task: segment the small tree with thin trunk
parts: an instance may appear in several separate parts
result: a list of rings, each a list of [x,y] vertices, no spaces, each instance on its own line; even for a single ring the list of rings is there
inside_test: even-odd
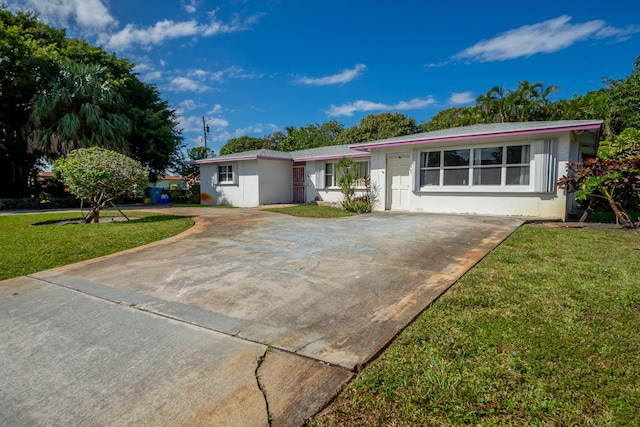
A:
[[[338,176],[338,182],[344,197],[342,204],[343,209],[349,212],[360,213],[367,213],[372,211],[375,200],[375,192],[372,191],[371,184],[370,175],[365,176],[363,180],[364,190],[359,196],[356,196],[356,184],[358,181],[358,171],[355,162],[350,158],[343,157],[337,164]]]
[[[606,200],[614,213],[619,224],[626,228],[636,228],[636,224],[624,209],[625,206],[637,201],[640,190],[640,150],[616,159],[606,160],[595,158],[578,163],[572,162],[567,163],[567,174],[559,180],[559,186],[570,192],[575,192],[577,200],[584,201],[596,198]]]
[[[85,217],[85,222],[99,222],[100,210],[114,204],[114,200],[120,197],[132,194],[143,189],[148,183],[148,173],[139,162],[116,152],[96,147],[75,149],[65,158],[60,158],[54,162],[53,171],[55,177],[61,180],[71,193],[91,204],[92,208]]]

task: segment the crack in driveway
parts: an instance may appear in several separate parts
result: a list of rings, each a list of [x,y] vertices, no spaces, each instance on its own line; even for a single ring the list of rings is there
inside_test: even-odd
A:
[[[259,371],[267,356],[271,349],[271,345],[266,344],[266,348],[264,354],[257,359],[257,363],[256,368],[254,373],[257,385],[259,389],[263,396],[266,408],[267,416],[267,420],[270,427],[272,426],[272,415],[270,411],[266,388],[262,383],[260,379]]]

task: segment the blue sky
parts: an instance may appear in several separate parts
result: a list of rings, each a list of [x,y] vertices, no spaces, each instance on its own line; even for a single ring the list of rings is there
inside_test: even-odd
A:
[[[157,85],[161,93],[180,114],[186,145],[202,145],[202,116],[210,127],[208,146],[217,152],[228,139],[244,135],[260,137],[288,126],[300,126],[336,119],[349,128],[367,114],[399,111],[421,122],[446,107],[472,105],[476,97],[495,85],[514,89],[520,80],[560,86],[559,98],[567,98],[603,87],[601,77],[625,78],[640,52],[640,3],[635,0],[540,1],[533,3],[458,1],[429,2],[423,1],[322,0],[222,1],[188,0],[5,0],[12,10],[25,9],[36,11],[44,22],[66,28],[69,36],[81,37],[137,64],[136,69],[142,80]]]

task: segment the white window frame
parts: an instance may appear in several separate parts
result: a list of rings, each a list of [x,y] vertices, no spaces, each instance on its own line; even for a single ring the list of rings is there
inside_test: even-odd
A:
[[[356,188],[365,188],[365,177],[370,175],[370,162],[367,160],[361,161],[353,160],[356,167],[356,171],[357,177],[355,185]],[[364,169],[363,167],[364,164]]]
[[[533,159],[533,142],[496,143],[477,146],[442,147],[417,151],[418,173],[416,177],[416,187],[418,192],[449,192],[453,191],[476,192],[533,192],[533,168],[531,163]],[[475,164],[474,157],[477,149],[486,149],[489,148],[501,148],[502,152],[501,164],[491,164],[487,165]],[[479,184],[474,184],[474,170],[500,167],[500,184],[485,185]],[[469,150],[469,158],[468,165],[460,166],[444,166],[445,160],[444,152],[461,150]],[[529,168],[528,177],[528,183],[524,184],[510,185],[506,183],[507,168],[524,167]],[[468,175],[464,184],[456,185],[444,185],[445,170],[468,170]],[[521,163],[507,163],[507,151],[509,147],[522,146],[527,147],[528,159]],[[427,171],[438,171],[438,185],[422,185],[422,174]],[[431,152],[438,152],[440,157],[438,166],[423,166],[423,157]]]
[[[216,166],[216,172],[215,177],[216,185],[237,185],[237,165],[234,161],[233,163],[218,163]],[[223,172],[220,170],[225,167],[227,170]],[[226,177],[223,181],[222,176]],[[228,178],[230,174],[230,179]]]
[[[340,175],[337,166],[338,160],[333,161],[323,161],[322,168],[323,177],[324,179],[319,182],[324,182],[324,189],[330,190],[333,189],[339,189],[338,179]],[[357,189],[365,189],[364,178],[366,175],[370,175],[371,165],[370,160],[360,160],[354,159],[354,164],[357,169],[358,177],[355,187]],[[362,164],[366,164],[365,170],[365,174],[361,176]],[[331,173],[329,173],[329,165],[331,165]]]
[[[325,182],[324,188],[337,188],[337,181],[336,170],[337,162],[325,162],[324,169],[324,184]],[[328,170],[331,169],[331,172]]]

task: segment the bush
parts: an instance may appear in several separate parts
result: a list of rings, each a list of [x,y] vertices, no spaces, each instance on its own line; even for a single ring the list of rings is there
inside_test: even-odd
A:
[[[352,159],[344,157],[338,162],[337,167],[340,173],[338,180],[344,198],[341,204],[345,211],[355,213],[370,213],[373,209],[374,194],[372,192],[370,175],[364,176],[365,189],[364,194],[354,198],[356,191],[355,186],[358,176],[355,164]]]
[[[342,205],[345,211],[360,214],[364,213],[368,213],[372,211],[372,204],[368,196],[365,195],[360,197],[354,198],[349,201],[343,201]]]
[[[92,208],[85,218],[86,222],[99,222],[99,212],[111,204],[118,198],[136,194],[144,188],[148,180],[148,173],[139,162],[117,152],[97,147],[74,149],[67,157],[55,160],[53,167],[54,177],[61,180],[71,193],[91,204]]]
[[[8,198],[0,199],[0,210],[26,210],[47,209],[70,208],[75,208],[79,206],[79,201],[76,199],[67,197],[65,198],[47,198],[43,199],[29,198],[10,199]]]

